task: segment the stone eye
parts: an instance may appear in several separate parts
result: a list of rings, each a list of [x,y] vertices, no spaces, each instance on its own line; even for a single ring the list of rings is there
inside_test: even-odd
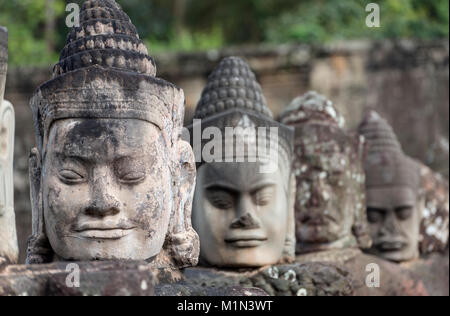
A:
[[[221,190],[208,190],[208,192],[207,196],[210,203],[215,207],[222,210],[228,210],[233,208],[234,206],[234,200],[233,196],[229,193],[225,191]]]
[[[372,223],[379,223],[383,221],[384,217],[384,212],[381,210],[376,208],[372,208],[371,207],[367,208],[367,217],[369,222]]]
[[[266,187],[255,192],[253,195],[255,205],[261,206],[265,206],[269,204],[273,200],[274,196],[273,188],[271,187]]]
[[[84,178],[82,175],[75,171],[67,169],[64,169],[59,172],[59,174],[60,178],[65,182],[69,182],[74,183],[82,181]]]
[[[406,206],[404,207],[400,207],[396,209],[396,213],[398,218],[401,220],[405,220],[409,219],[412,215],[412,207]]]
[[[145,178],[145,173],[141,172],[129,172],[131,173],[124,174],[124,175],[120,177],[121,181],[128,183],[137,183],[143,181]]]

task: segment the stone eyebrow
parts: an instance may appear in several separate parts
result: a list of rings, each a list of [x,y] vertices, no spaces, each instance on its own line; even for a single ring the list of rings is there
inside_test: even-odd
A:
[[[78,162],[82,164],[85,164],[95,159],[86,156],[77,154],[62,152],[56,152],[55,154],[57,158],[64,160],[68,160],[68,159],[77,161]]]
[[[250,191],[254,193],[267,188],[276,186],[276,183],[272,181],[268,180],[264,180],[257,183],[255,185],[251,186]]]
[[[224,181],[218,181],[216,182],[206,183],[204,187],[209,190],[220,189],[230,191],[238,192],[241,190],[232,184]]]

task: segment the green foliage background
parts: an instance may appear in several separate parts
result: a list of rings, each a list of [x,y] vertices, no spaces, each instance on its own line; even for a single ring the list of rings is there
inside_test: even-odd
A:
[[[128,14],[153,53],[172,51],[193,51],[219,48],[230,45],[255,44],[264,43],[276,45],[282,43],[324,43],[344,39],[416,38],[426,40],[449,38],[449,0],[260,0],[117,0]],[[52,0],[56,22],[56,27],[51,40],[54,48],[49,48],[48,40],[45,36],[46,8],[46,0],[0,0],[0,24],[8,27],[10,35],[10,61],[12,65],[30,65],[51,64],[57,60],[59,50],[63,48],[68,30],[64,23],[66,14],[65,7],[68,2],[75,2],[81,4],[82,0]],[[381,28],[367,28],[365,24],[366,17],[365,6],[372,1],[378,3],[381,8]],[[181,15],[174,14],[176,7],[181,2],[185,5]]]

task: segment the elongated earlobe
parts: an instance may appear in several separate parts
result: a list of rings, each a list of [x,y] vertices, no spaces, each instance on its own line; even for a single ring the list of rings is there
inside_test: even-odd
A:
[[[200,251],[200,246],[199,237],[192,227],[192,223],[191,219],[192,213],[192,206],[195,187],[196,173],[195,158],[191,146],[186,142],[180,140],[178,149],[179,165],[178,167],[179,173],[177,181],[179,189],[177,195],[174,200],[174,210],[168,236],[166,240],[166,245],[171,257],[178,268],[182,268],[197,265]]]
[[[27,255],[26,264],[39,264],[51,262],[54,254],[47,237],[45,233],[42,200],[41,186],[42,164],[41,155],[37,148],[33,148],[30,153],[29,162],[30,189],[32,212],[32,235],[28,241]]]
[[[285,245],[283,253],[283,262],[289,263],[295,261],[296,240],[295,231],[295,205],[296,183],[296,178],[293,173],[290,178],[289,185],[289,202],[287,230]]]

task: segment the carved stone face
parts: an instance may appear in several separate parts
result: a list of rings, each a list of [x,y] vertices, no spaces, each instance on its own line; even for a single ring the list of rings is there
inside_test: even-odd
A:
[[[162,249],[168,228],[173,199],[167,149],[159,129],[153,124],[141,120],[90,119],[68,119],[56,121],[50,128],[43,165],[43,175],[44,179],[42,188],[45,226],[46,234],[55,253],[60,258],[79,261],[121,259],[145,260],[157,255]]]
[[[419,241],[420,211],[422,209],[421,202],[416,193],[412,189],[404,187],[393,187],[389,188],[367,188],[367,212],[372,240],[374,244],[370,252],[387,260],[398,262],[408,261],[417,258],[419,255],[418,245]]]
[[[340,133],[334,133],[328,128],[311,125],[297,128],[296,145],[296,157],[294,163],[297,181],[296,206],[296,222],[297,252],[309,252],[327,249],[327,245],[337,242],[341,242],[336,248],[342,248],[356,244],[352,230],[355,221],[355,213],[360,206],[360,200],[364,193],[359,190],[362,186],[363,175],[357,172],[353,165],[358,163],[352,160],[350,145],[348,141],[339,138]]]
[[[281,259],[288,229],[288,179],[283,179],[280,172],[265,174],[259,172],[262,163],[210,163],[202,165],[198,170],[197,185],[194,201],[193,212],[193,224],[200,237],[201,245],[201,257],[204,262],[219,267],[257,267],[277,263]]]

